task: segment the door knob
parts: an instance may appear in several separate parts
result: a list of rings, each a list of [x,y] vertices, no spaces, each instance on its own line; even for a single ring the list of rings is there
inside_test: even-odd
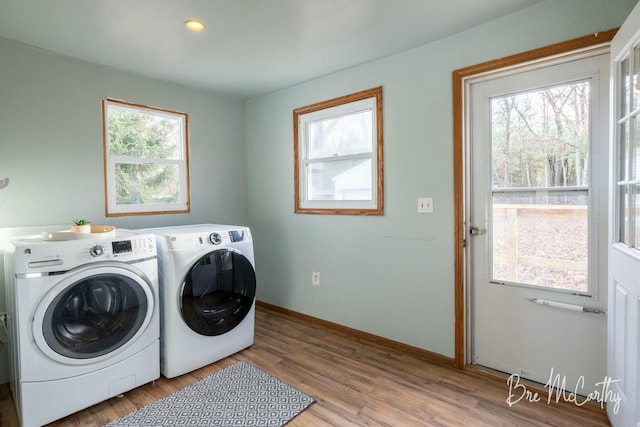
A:
[[[480,229],[479,227],[472,226],[469,230],[471,235],[474,236],[482,235],[486,233],[486,229]]]

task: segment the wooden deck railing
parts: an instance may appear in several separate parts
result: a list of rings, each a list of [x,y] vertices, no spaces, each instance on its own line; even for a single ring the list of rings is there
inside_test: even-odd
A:
[[[493,255],[494,263],[506,264],[506,275],[503,279],[508,281],[519,282],[518,266],[530,266],[543,267],[555,270],[567,270],[587,273],[588,266],[585,253],[585,261],[578,261],[554,257],[526,256],[519,253],[519,242],[522,237],[519,224],[524,219],[535,220],[536,218],[540,219],[540,233],[543,237],[532,235],[526,237],[533,239],[547,239],[554,234],[552,230],[545,230],[544,227],[557,227],[550,220],[571,220],[571,216],[577,221],[587,221],[587,207],[578,205],[497,205],[493,205],[494,224],[501,220],[506,222],[504,240],[505,247],[497,254],[495,245]],[[571,237],[577,242],[587,242],[587,227],[585,227],[584,235],[577,235]],[[546,242],[542,240],[536,243],[543,246]],[[496,235],[494,229],[494,240]]]

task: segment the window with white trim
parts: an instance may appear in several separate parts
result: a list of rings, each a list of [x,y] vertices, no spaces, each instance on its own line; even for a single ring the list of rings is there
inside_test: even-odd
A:
[[[119,101],[111,99],[103,100],[103,134],[105,177],[106,217],[148,214],[188,213],[190,209],[188,171],[188,114]]]
[[[618,63],[619,104],[616,111],[617,127],[617,149],[618,159],[616,177],[616,212],[618,233],[616,242],[626,245],[630,250],[637,253],[640,249],[640,108],[640,45],[636,45],[627,52],[627,57]]]
[[[294,151],[295,213],[368,215],[382,215],[383,209],[382,130],[382,86],[294,110]]]

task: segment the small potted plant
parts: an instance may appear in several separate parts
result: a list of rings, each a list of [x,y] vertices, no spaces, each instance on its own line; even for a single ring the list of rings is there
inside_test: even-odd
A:
[[[77,220],[73,220],[73,225],[71,226],[71,230],[72,232],[83,233],[91,233],[91,226],[89,221],[83,219],[79,219]]]

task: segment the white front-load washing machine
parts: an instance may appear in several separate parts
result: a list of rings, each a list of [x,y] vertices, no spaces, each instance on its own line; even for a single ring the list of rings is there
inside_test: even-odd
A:
[[[256,285],[253,245],[250,229],[242,226],[207,224],[137,230],[146,233],[152,233],[157,236],[161,306],[161,373],[168,378],[178,376],[224,358],[252,345],[254,340],[255,301]]]
[[[50,241],[43,237],[19,237],[12,240],[6,255],[7,299],[11,378],[11,388],[22,427],[41,426],[158,378],[159,373],[159,295],[155,236],[120,231],[108,238],[87,237],[61,241]]]

